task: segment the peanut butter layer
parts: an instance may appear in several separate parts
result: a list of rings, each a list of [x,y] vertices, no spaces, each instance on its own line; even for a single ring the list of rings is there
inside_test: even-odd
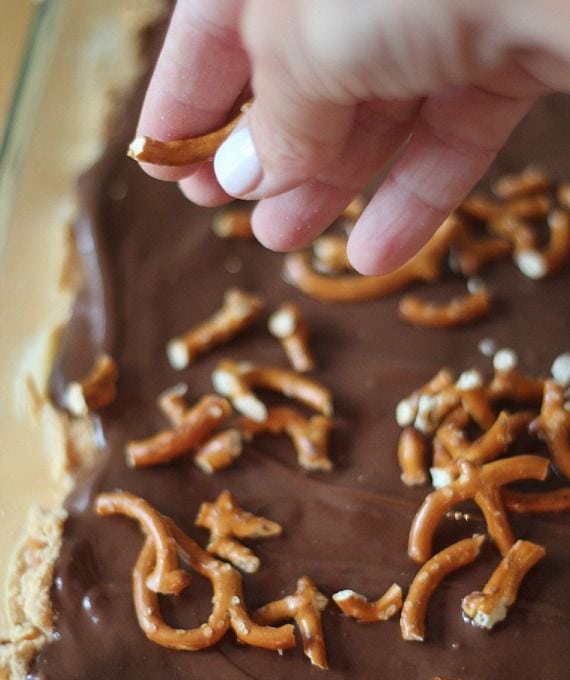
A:
[[[55,50],[27,153],[12,195],[3,197],[3,210],[7,210],[7,200],[13,200],[7,231],[0,233],[0,308],[1,312],[0,355],[0,517],[0,643],[13,638],[5,590],[12,557],[25,529],[28,513],[36,505],[52,509],[59,507],[69,490],[74,470],[65,454],[65,433],[55,413],[44,401],[57,343],[59,326],[67,320],[75,293],[73,264],[69,258],[69,230],[76,203],[75,186],[77,175],[97,159],[104,145],[104,130],[109,112],[117,103],[108,96],[113,91],[126,92],[140,73],[139,31],[144,22],[156,16],[160,1],[115,3],[106,0],[98,3],[67,3],[61,31],[66,38]],[[14,134],[22,134],[16,126]]]

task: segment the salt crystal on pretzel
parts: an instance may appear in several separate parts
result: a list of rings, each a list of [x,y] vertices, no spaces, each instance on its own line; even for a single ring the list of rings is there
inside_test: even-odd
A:
[[[538,434],[546,443],[556,467],[565,477],[570,479],[570,412],[565,408],[566,398],[564,387],[554,380],[547,380],[544,384],[544,393],[540,415],[531,423],[530,428],[532,432]]]
[[[138,521],[140,526],[153,546],[154,560],[145,579],[145,584],[151,591],[164,594],[178,594],[187,586],[190,580],[190,575],[186,572],[177,568],[177,558],[175,545],[171,535],[168,523],[147,501],[127,492],[102,493],[97,496],[95,503],[95,510],[98,515],[103,516],[118,514],[124,515]]]
[[[425,499],[415,516],[410,531],[408,545],[408,554],[414,561],[425,562],[431,556],[433,536],[442,517],[457,504],[468,499],[473,499],[483,512],[489,534],[503,555],[507,553],[514,541],[512,533],[501,497],[501,487],[511,482],[527,479],[544,480],[548,473],[549,465],[546,459],[531,455],[521,455],[492,462],[482,466],[463,460],[458,460],[459,477],[450,484],[429,494]]]
[[[561,270],[570,260],[570,212],[558,209],[551,212],[547,219],[550,230],[550,238],[548,244],[543,249],[529,248],[519,250],[515,256],[515,262],[522,273],[529,278],[536,280],[545,278]]]
[[[203,443],[206,438],[231,414],[231,406],[227,400],[217,395],[205,395],[193,408],[188,408],[174,427],[163,431],[147,439],[128,441],[126,448],[127,465],[135,468],[167,463],[188,452],[193,448]]]
[[[505,619],[509,609],[515,602],[522,580],[534,565],[546,555],[543,547],[528,541],[518,540],[504,557],[484,587],[482,592],[474,592],[466,596],[462,602],[462,609],[464,613],[475,626],[490,630],[499,622]]]
[[[328,667],[324,635],[321,622],[321,613],[327,606],[328,600],[317,588],[309,577],[303,576],[297,581],[297,588],[294,594],[260,607],[253,615],[254,620],[262,624],[272,624],[282,620],[294,619],[299,629],[305,654],[310,660],[312,664],[322,669],[327,669]]]
[[[309,344],[309,332],[308,325],[298,305],[291,303],[284,303],[271,315],[268,321],[268,327],[271,334],[279,339],[286,354],[294,370],[301,372],[306,372],[314,369],[314,359]]]
[[[414,578],[403,605],[400,621],[402,639],[410,641],[423,641],[425,637],[425,618],[429,601],[434,592],[446,576],[454,571],[471,563],[476,559],[486,536],[476,534],[470,538],[462,540],[448,547],[435,555],[423,565]]]
[[[332,595],[333,600],[345,615],[358,621],[366,623],[380,621],[385,621],[393,617],[402,607],[402,588],[394,582],[384,594],[374,602],[369,602],[364,596],[349,589],[340,591]]]
[[[470,324],[488,314],[491,308],[491,296],[485,284],[475,285],[474,280],[469,280],[468,285],[468,291],[466,295],[453,297],[448,303],[438,303],[425,301],[414,295],[405,296],[401,299],[398,309],[399,318],[412,325],[424,328],[440,328],[458,326]]]
[[[212,375],[212,382],[217,392],[229,398],[232,402],[236,410],[252,420],[263,423],[267,418],[267,406],[253,393],[253,388],[257,387],[276,391],[291,399],[296,400],[328,417],[332,415],[333,410],[331,394],[329,390],[316,381],[292,371],[272,366],[262,366],[248,362],[238,362],[226,360],[219,363]]]
[[[177,370],[183,370],[200,355],[211,350],[215,346],[225,343],[250,326],[263,310],[262,298],[233,287],[225,293],[222,307],[209,318],[184,335],[170,340],[167,345],[167,355],[172,367]]]
[[[79,416],[86,416],[89,412],[96,411],[111,403],[116,397],[118,373],[118,369],[114,360],[108,354],[104,353],[98,356],[93,367],[86,376],[77,381],[70,382],[66,388],[64,396],[65,407],[74,415]]]
[[[281,526],[275,522],[243,510],[229,491],[225,490],[218,497],[214,503],[201,503],[195,524],[210,531],[210,540],[207,548],[208,552],[227,560],[240,569],[248,573],[254,573],[259,569],[260,563],[259,558],[248,548],[235,539],[252,538],[264,538],[278,536],[283,532]]]
[[[332,427],[332,420],[326,416],[318,415],[306,418],[296,410],[288,407],[275,407],[268,410],[266,421],[259,422],[252,419],[242,419],[239,425],[245,437],[249,439],[258,434],[266,431],[276,434],[285,433],[290,437],[297,452],[297,459],[300,466],[309,471],[328,471],[332,469],[333,465],[328,452],[329,435]]]

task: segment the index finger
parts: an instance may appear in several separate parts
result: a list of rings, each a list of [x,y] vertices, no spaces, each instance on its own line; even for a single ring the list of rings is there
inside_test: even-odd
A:
[[[163,47],[147,91],[138,126],[138,133],[164,141],[187,138],[207,132],[223,125],[249,78],[249,60],[240,40],[239,23],[244,0],[177,0]],[[191,166],[173,168],[159,167],[142,164],[143,169],[150,175],[159,179],[174,181],[189,176],[197,167]]]

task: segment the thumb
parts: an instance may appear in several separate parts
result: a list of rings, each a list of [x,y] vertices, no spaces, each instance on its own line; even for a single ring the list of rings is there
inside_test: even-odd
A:
[[[302,42],[303,14],[297,2],[278,2],[263,0],[250,2],[243,18],[243,35],[252,63],[252,83],[255,100],[244,121],[217,152],[214,162],[215,175],[223,189],[231,195],[255,200],[275,195],[293,188],[316,175],[341,153],[353,125],[355,106],[335,102],[315,92],[323,88],[317,85],[313,66],[305,56]]]

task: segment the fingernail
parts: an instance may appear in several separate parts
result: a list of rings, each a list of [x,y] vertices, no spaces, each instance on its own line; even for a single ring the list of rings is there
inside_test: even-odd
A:
[[[262,170],[248,126],[245,125],[234,132],[219,148],[214,159],[214,170],[218,181],[222,187],[228,194],[239,197],[247,194],[258,185],[262,177]]]

